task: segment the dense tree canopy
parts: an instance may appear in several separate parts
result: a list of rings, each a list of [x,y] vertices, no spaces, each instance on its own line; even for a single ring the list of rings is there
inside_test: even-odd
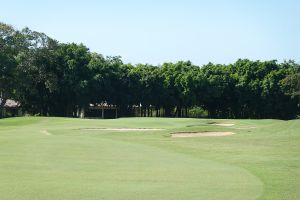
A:
[[[209,63],[201,67],[193,65],[190,61],[173,63],[165,63],[160,66],[155,66],[144,64],[133,65],[123,63],[120,57],[106,57],[90,51],[84,44],[64,44],[50,38],[46,35],[26,28],[20,31],[7,24],[0,23],[0,110],[8,99],[13,99],[19,101],[26,113],[56,116],[75,116],[78,109],[87,108],[91,104],[99,104],[104,103],[117,106],[123,116],[132,115],[133,108],[139,108],[142,116],[151,116],[154,110],[156,116],[181,117],[187,117],[189,109],[196,107],[204,109],[208,112],[209,117],[228,118],[275,118],[290,119],[299,115],[300,105],[300,65],[291,60],[279,64],[276,60],[266,61],[253,61],[246,59],[239,59],[234,64],[224,65]]]

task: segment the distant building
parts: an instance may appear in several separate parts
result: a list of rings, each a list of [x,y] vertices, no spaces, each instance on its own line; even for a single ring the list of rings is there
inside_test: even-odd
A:
[[[0,117],[12,117],[21,116],[23,114],[22,111],[20,103],[16,101],[11,99],[7,99],[1,110]],[[2,103],[2,101],[4,100],[0,99],[0,103]]]
[[[118,109],[116,105],[112,105],[108,104],[105,102],[97,104],[90,104],[88,108],[84,110],[81,110],[79,114],[76,115],[81,118],[100,118],[104,119],[111,118],[118,118]]]

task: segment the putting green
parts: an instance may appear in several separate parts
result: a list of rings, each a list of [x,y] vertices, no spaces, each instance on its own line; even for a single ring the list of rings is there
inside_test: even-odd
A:
[[[221,138],[172,138],[168,135],[175,129],[179,130],[190,121],[173,121],[177,126],[170,126],[169,122],[165,120],[155,123],[150,119],[141,119],[141,125],[137,119],[103,120],[84,120],[57,118],[23,118],[15,119],[0,120],[0,188],[1,200],[7,200],[16,199],[21,200],[60,199],[64,200],[99,199],[229,199],[241,199],[246,200],[256,199],[262,196],[264,192],[264,184],[258,176],[253,174],[250,170],[218,158],[222,155],[218,146],[210,146],[212,152],[215,147],[215,157],[201,156],[203,152],[194,148],[192,153],[179,150],[187,144],[193,145],[197,142],[204,142],[214,144],[233,140],[241,135],[238,134]],[[163,131],[132,132],[94,131],[86,131],[79,129],[89,127],[106,127],[114,127],[165,128]],[[227,155],[226,159],[237,159],[233,153],[231,158]],[[13,123],[14,120],[23,122]],[[210,128],[223,128],[208,126]],[[191,120],[193,124],[196,120]],[[165,148],[164,143],[168,143]]]

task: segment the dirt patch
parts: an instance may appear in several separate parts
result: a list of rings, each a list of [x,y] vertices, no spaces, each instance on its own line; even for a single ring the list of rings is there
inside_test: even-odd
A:
[[[176,132],[178,133],[174,133],[170,136],[174,138],[179,138],[196,137],[204,137],[211,136],[215,137],[220,136],[227,136],[235,134],[231,132]]]
[[[125,131],[123,132],[130,131],[160,131],[165,129],[153,128],[84,128],[80,130],[96,131],[121,131],[119,132]]]

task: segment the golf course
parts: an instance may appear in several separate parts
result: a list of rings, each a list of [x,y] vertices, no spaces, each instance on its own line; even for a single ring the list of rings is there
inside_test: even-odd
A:
[[[141,1],[98,0],[76,1],[11,1],[1,1],[0,38],[0,200],[300,200],[300,1],[235,1],[231,0]]]
[[[195,199],[252,200],[256,199],[281,200],[296,200],[300,198],[300,120],[235,120],[213,119],[169,118],[126,118],[103,120],[48,117],[17,117],[0,120],[0,200],[73,200],[126,199],[130,200],[153,199],[173,200],[178,199]]]

